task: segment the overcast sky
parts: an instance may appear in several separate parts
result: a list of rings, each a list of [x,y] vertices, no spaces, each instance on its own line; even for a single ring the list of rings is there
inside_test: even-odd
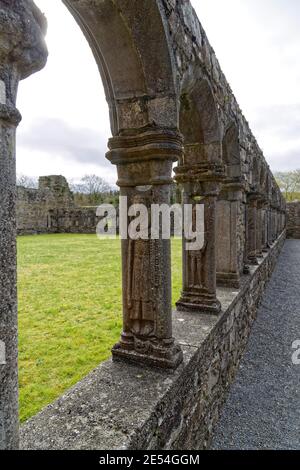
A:
[[[235,95],[273,171],[300,168],[300,0],[192,0],[193,4]],[[104,157],[107,140],[110,136],[108,111],[101,80],[89,46],[72,17],[59,0],[34,0],[46,15],[49,23],[47,41],[50,55],[46,69],[20,83],[18,106],[24,118],[18,130],[17,145],[17,173],[35,176],[54,174],[62,174],[69,178],[78,179],[85,174],[95,173],[114,183],[116,179],[115,169]]]

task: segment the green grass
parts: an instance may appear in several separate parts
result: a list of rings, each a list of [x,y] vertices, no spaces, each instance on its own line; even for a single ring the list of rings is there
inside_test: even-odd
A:
[[[100,240],[94,235],[42,235],[19,237],[18,244],[19,336],[20,411],[20,418],[23,422],[36,413],[83,377],[102,361],[109,357],[112,345],[118,340],[122,326],[120,240]],[[178,299],[181,286],[181,240],[172,240],[172,260],[173,304]]]

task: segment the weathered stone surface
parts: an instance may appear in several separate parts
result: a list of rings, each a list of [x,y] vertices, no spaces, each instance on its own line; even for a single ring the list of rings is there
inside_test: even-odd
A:
[[[229,386],[233,380],[247,341],[252,324],[256,316],[258,306],[266,284],[272,273],[285,239],[284,232],[272,249],[259,261],[259,265],[251,267],[251,276],[242,276],[240,292],[226,288],[218,289],[218,295],[222,304],[222,313],[219,317],[180,312],[175,312],[173,318],[174,332],[183,351],[184,361],[173,374],[149,368],[119,364],[108,361],[102,364],[84,379],[55,402],[26,423],[21,430],[21,448],[26,449],[166,449],[200,449],[209,447],[213,429],[216,423]]]
[[[206,446],[228,383],[231,379],[245,344],[258,302],[284,236],[285,206],[280,190],[221,70],[214,52],[189,0],[63,0],[88,40],[101,74],[109,104],[112,133],[107,158],[118,167],[118,185],[131,202],[141,197],[140,185],[146,187],[142,197],[149,209],[151,204],[169,203],[172,166],[177,161],[176,180],[184,189],[184,200],[202,201],[205,207],[204,249],[191,258],[184,253],[183,292],[178,306],[194,314],[178,312],[175,316],[175,335],[181,340],[181,346],[175,341],[172,329],[170,247],[169,240],[124,240],[122,244],[123,286],[123,331],[120,342],[113,349],[114,359],[141,363],[146,367],[141,373],[152,394],[141,399],[135,396],[142,382],[128,382],[121,374],[133,378],[130,365],[105,364],[58,403],[41,414],[24,428],[32,436],[24,447],[86,447],[109,446],[102,435],[116,432],[120,439],[114,446],[133,448],[178,448]],[[44,18],[31,0],[0,0],[0,132],[1,136],[0,183],[0,283],[1,333],[7,345],[8,363],[0,367],[0,379],[2,432],[0,446],[10,448],[17,447],[17,360],[15,246],[15,129],[21,117],[15,106],[18,81],[45,65],[46,51],[43,36],[46,26]],[[116,415],[110,428],[107,423],[100,430],[99,423],[105,416],[98,411],[103,406],[97,385],[108,369],[111,377],[108,382],[117,388],[102,384],[113,399],[107,402],[109,416]],[[240,292],[216,289],[217,265],[223,270],[218,277],[228,285],[240,286]],[[263,236],[262,210],[266,210],[269,254],[262,254]],[[147,375],[149,365],[178,369],[173,376],[152,371]],[[230,223],[224,224],[226,215],[215,210],[219,201],[230,207]],[[58,222],[72,218],[59,203],[56,214]],[[79,422],[87,423],[80,436],[75,430]],[[48,427],[52,432],[41,441],[42,431]],[[132,421],[133,415],[141,425],[137,431]],[[88,407],[88,416],[81,417],[83,405]],[[118,419],[122,397],[126,406]],[[250,272],[252,277],[245,281],[242,272]],[[216,227],[225,232],[216,237]],[[158,397],[163,398],[156,412]],[[127,386],[129,401],[123,394]]]
[[[148,217],[146,239],[127,237],[122,240],[123,316],[123,329],[120,340],[113,348],[112,352],[114,361],[125,361],[169,369],[176,369],[183,359],[181,348],[176,344],[172,334],[171,293],[171,252],[170,239],[163,239],[160,234],[156,240],[151,237],[151,217]],[[159,129],[145,132],[135,136],[117,137],[110,139],[107,157],[112,163],[117,165],[118,173],[118,184],[121,189],[121,196],[126,198],[128,206],[141,204],[147,209],[147,213],[151,216],[151,207],[155,204],[161,204],[170,205],[170,186],[172,182],[172,163],[182,155],[182,136],[170,129]],[[127,211],[119,211],[123,217],[127,235],[130,218]],[[162,224],[160,219],[158,228],[160,233]]]
[[[300,239],[300,201],[295,201],[297,202],[288,203],[287,206],[287,237],[289,238]]]
[[[16,229],[15,206],[16,191],[15,148],[15,130],[22,117],[15,106],[17,89],[19,80],[42,68],[46,62],[47,52],[43,37],[46,25],[45,20],[32,1],[12,0],[0,0],[0,7],[0,341],[5,353],[1,358],[0,369],[0,449],[16,449],[18,445],[18,378],[17,351],[18,347],[17,328],[16,256]]]
[[[39,178],[39,189],[29,189],[21,187],[17,187],[16,215],[17,221],[17,231],[18,235],[57,233],[88,233],[95,234],[97,225],[100,219],[96,213],[98,208],[86,207],[79,207],[75,205],[74,198],[64,177],[60,176],[48,176]]]

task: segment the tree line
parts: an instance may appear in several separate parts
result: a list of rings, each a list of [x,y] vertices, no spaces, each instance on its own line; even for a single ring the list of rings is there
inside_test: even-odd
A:
[[[97,206],[104,203],[112,204],[116,207],[118,205],[119,197],[119,190],[114,187],[101,177],[94,174],[83,176],[79,181],[71,180],[68,181],[70,188],[74,195],[75,203],[80,206]],[[285,198],[288,202],[296,200],[300,200],[300,169],[286,172],[276,172],[275,175],[276,180]],[[17,180],[17,185],[27,188],[38,188],[38,178],[32,177],[25,175],[18,175]],[[180,189],[174,184],[171,188],[171,204],[179,203],[181,198]]]
[[[79,181],[72,180],[68,180],[69,187],[73,194],[76,205],[81,206],[97,206],[101,204],[111,204],[117,207],[119,203],[119,190],[115,188],[104,179],[98,175],[92,174],[83,176]],[[28,176],[23,174],[17,176],[17,185],[27,188],[38,189],[38,178]],[[181,195],[180,188],[174,183],[171,187],[171,204],[177,203],[181,203]]]
[[[118,205],[119,191],[111,185],[104,179],[97,175],[92,174],[83,176],[80,180],[68,180],[69,187],[73,194],[75,203],[80,206],[97,206],[104,203],[112,204],[116,206]],[[27,188],[36,189],[38,188],[38,178],[28,176],[23,174],[17,176],[17,185]]]

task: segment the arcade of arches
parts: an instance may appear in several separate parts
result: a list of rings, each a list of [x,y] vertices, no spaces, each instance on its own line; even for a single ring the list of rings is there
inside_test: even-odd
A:
[[[213,50],[189,0],[63,0],[89,42],[100,72],[109,106],[112,136],[109,140],[107,158],[117,167],[120,192],[134,202],[141,186],[149,188],[142,193],[146,205],[169,203],[173,165],[176,161],[175,180],[181,188],[184,202],[194,203],[199,199],[204,206],[205,220],[205,248],[191,256],[183,248],[183,287],[176,311],[172,317],[171,291],[170,241],[166,240],[145,241],[134,249],[140,254],[131,260],[131,241],[122,240],[123,298],[123,330],[119,343],[112,349],[114,362],[110,361],[101,368],[103,380],[103,399],[123,400],[119,418],[111,418],[112,428],[122,419],[124,434],[117,424],[114,443],[109,432],[99,431],[101,424],[90,418],[98,407],[93,391],[85,401],[90,412],[87,429],[67,436],[63,419],[70,407],[69,420],[80,420],[74,411],[84,388],[92,387],[93,376],[69,393],[63,401],[42,413],[34,424],[28,423],[22,432],[23,446],[29,448],[52,448],[67,445],[73,448],[168,448],[199,448],[208,446],[211,433],[228,386],[232,380],[249,333],[264,286],[272,271],[285,236],[286,206],[278,186],[220,67]],[[0,293],[1,339],[6,345],[6,363],[0,366],[1,421],[0,432],[0,448],[17,448],[19,440],[18,421],[16,263],[15,196],[15,132],[21,117],[15,106],[18,82],[46,66],[47,51],[44,39],[46,20],[31,0],[0,0],[0,251]],[[143,275],[147,282],[147,289],[137,301],[132,291],[132,280],[140,270],[143,262]],[[134,393],[136,386],[147,391],[148,396],[142,393],[138,405]],[[138,384],[141,369],[146,377],[143,386]],[[120,388],[120,374],[126,374],[126,380]],[[47,437],[41,430],[44,425],[52,435]],[[136,418],[136,428],[129,419],[126,413]]]

